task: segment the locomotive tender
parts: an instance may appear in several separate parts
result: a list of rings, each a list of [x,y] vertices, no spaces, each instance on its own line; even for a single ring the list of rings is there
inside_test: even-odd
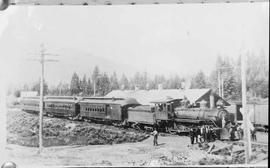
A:
[[[120,125],[136,126],[143,129],[156,126],[165,131],[179,129],[179,125],[188,125],[209,123],[214,125],[217,127],[221,127],[221,122],[224,117],[227,123],[230,119],[229,113],[223,108],[207,108],[203,107],[189,108],[181,106],[182,99],[176,99],[168,98],[164,100],[153,101],[151,105],[141,105],[133,98],[124,99],[124,98],[84,97],[80,98],[70,97],[45,97],[44,102],[44,114],[51,117],[55,116],[68,118],[73,120],[98,121],[106,121],[115,124]],[[32,97],[30,98],[23,98],[21,102],[23,111],[28,111],[38,113],[39,111],[39,101],[38,97]]]

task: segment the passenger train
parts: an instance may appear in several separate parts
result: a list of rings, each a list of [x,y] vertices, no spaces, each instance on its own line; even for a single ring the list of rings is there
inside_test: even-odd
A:
[[[96,121],[100,121],[116,125],[127,126],[143,129],[156,127],[161,130],[168,131],[185,131],[180,129],[183,125],[186,126],[206,124],[213,124],[217,129],[221,127],[223,118],[227,122],[233,121],[230,114],[223,108],[186,108],[181,106],[181,99],[168,99],[157,101],[153,101],[151,105],[141,105],[135,98],[115,98],[93,97],[68,97],[53,96],[49,97],[44,97],[43,108],[44,115],[51,117],[64,117],[73,120]],[[29,97],[21,99],[21,110],[29,112],[39,114],[39,97]]]

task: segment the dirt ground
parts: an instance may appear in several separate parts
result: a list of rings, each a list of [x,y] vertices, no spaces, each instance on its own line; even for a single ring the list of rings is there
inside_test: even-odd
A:
[[[117,144],[127,142],[136,142],[141,141],[149,137],[149,135],[141,131],[133,130],[125,130],[125,129],[103,124],[89,123],[85,122],[73,121],[61,118],[54,118],[44,117],[43,132],[43,145],[46,147],[52,146],[75,145],[87,145],[110,144]],[[24,145],[22,146],[38,147],[38,131],[39,119],[38,115],[32,114],[18,110],[14,109],[9,111],[7,117],[7,130],[8,132],[7,137],[8,143],[13,144]]]
[[[39,167],[48,166],[52,167],[63,166],[175,166],[215,164],[237,164],[241,166],[244,160],[243,153],[243,143],[239,142],[221,141],[212,142],[205,146],[205,149],[200,148],[198,144],[190,145],[190,140],[188,136],[167,135],[165,136],[159,136],[158,140],[159,146],[153,146],[153,137],[151,136],[139,142],[114,143],[103,145],[74,145],[51,147],[44,148],[41,154],[38,154],[38,148],[8,143],[6,147],[6,160],[11,160],[21,167]],[[253,155],[251,164],[255,164],[257,166],[268,166],[268,133],[258,133],[257,136],[258,141],[253,144]],[[207,149],[214,144],[213,152],[207,153]]]

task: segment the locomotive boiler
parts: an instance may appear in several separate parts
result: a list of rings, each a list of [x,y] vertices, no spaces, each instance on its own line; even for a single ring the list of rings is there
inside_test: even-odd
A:
[[[199,125],[207,123],[213,124],[219,127],[222,127],[222,122],[226,122],[224,124],[231,120],[231,115],[223,108],[216,108],[212,109],[208,108],[182,108],[180,107],[175,109],[175,121],[177,122],[195,124],[199,124]]]

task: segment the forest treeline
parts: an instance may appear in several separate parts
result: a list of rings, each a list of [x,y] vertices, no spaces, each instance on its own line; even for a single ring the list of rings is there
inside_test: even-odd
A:
[[[163,89],[198,88],[211,88],[218,93],[218,71],[220,71],[220,75],[223,81],[224,94],[224,98],[228,100],[241,100],[241,61],[240,57],[234,60],[230,57],[224,56],[218,56],[216,62],[215,67],[209,75],[205,75],[203,71],[198,72],[188,81],[184,78],[177,75],[170,77],[166,77],[163,75],[155,75],[154,77],[150,77],[147,72],[136,72],[134,76],[129,79],[124,73],[119,76],[114,72],[110,74],[103,72],[97,65],[92,72],[90,71],[82,76],[80,76],[74,71],[69,83],[64,83],[60,82],[57,86],[53,86],[49,87],[46,81],[44,81],[44,95],[65,95],[94,96],[94,86],[96,89],[96,96],[103,96],[113,90],[119,89],[128,90],[132,90],[136,88],[144,90],[149,89],[157,89],[160,84],[162,84]],[[251,98],[257,97],[262,98],[268,98],[269,80],[269,64],[263,51],[259,55],[249,54],[247,56],[247,84],[248,96]],[[19,97],[20,91],[39,91],[41,83],[37,82],[29,86],[26,83],[22,88],[15,91],[15,95]]]

